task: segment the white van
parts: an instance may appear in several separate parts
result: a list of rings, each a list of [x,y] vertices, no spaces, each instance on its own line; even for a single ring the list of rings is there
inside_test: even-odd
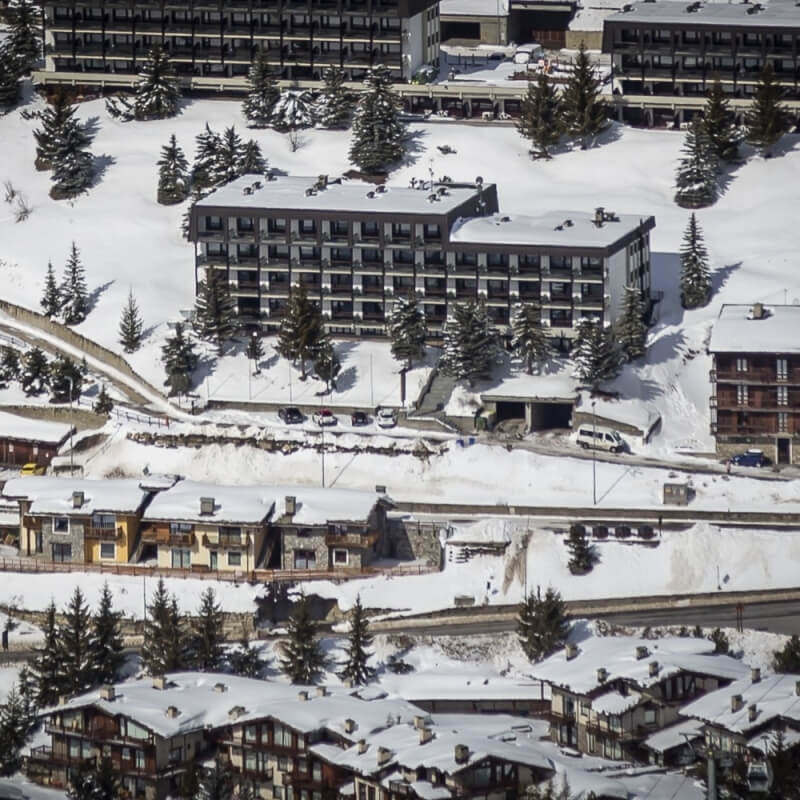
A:
[[[605,427],[588,425],[584,422],[579,428],[576,441],[582,448],[587,449],[592,448],[605,450],[615,453],[624,451],[626,446],[624,441],[617,431]]]
[[[513,63],[518,64],[523,64],[534,63],[544,57],[544,50],[542,45],[534,43],[520,45],[515,51],[513,57]]]

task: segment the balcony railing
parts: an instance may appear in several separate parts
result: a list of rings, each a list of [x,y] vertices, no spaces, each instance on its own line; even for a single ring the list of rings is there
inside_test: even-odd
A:
[[[100,527],[90,526],[85,529],[85,536],[88,538],[96,538],[106,540],[115,540],[123,536],[123,530],[121,526],[111,527]]]
[[[143,541],[147,543],[153,543],[161,545],[190,546],[194,544],[195,538],[193,532],[187,532],[173,533],[166,529],[158,529],[151,528],[143,530],[141,536]]]

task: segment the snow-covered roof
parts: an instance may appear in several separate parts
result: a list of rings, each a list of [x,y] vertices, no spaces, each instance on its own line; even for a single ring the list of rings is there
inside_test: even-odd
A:
[[[626,694],[616,691],[612,691],[592,699],[592,710],[604,715],[617,715],[635,707],[642,701],[642,695],[638,692],[634,691],[630,691]]]
[[[654,733],[645,740],[644,744],[647,748],[656,752],[663,753],[673,748],[686,744],[687,740],[691,741],[702,737],[703,722],[693,719],[685,719]]]
[[[777,730],[772,730],[767,733],[760,733],[748,740],[747,747],[756,750],[769,754],[774,752],[779,738]],[[800,731],[790,728],[786,728],[783,732],[783,747],[788,749],[800,743]]]
[[[629,11],[623,11],[606,18],[610,22],[642,23],[647,25],[658,24],[682,23],[692,27],[719,26],[738,26],[749,29],[762,27],[771,28],[777,26],[800,26],[800,8],[791,2],[762,2],[758,4],[742,3],[697,3],[694,10],[690,12],[688,8],[695,5],[687,2],[673,2],[669,0],[659,0],[655,2],[641,2],[632,4]]]
[[[563,650],[532,666],[531,673],[533,677],[578,694],[587,694],[620,679],[644,689],[668,677],[684,671],[734,680],[740,678],[750,670],[743,663],[728,656],[712,655],[714,644],[706,639],[690,637],[669,637],[653,640],[624,636],[597,637],[591,636],[579,642],[577,655],[568,660]],[[598,673],[601,668],[606,671],[604,680]],[[637,648],[646,648],[637,655]],[[652,671],[650,665],[654,662],[656,666]]]
[[[509,544],[512,540],[512,535],[515,527],[507,520],[499,518],[487,518],[474,522],[457,523],[453,525],[453,535],[447,541],[447,545],[494,544]]]
[[[286,512],[285,499],[289,496],[295,496],[295,512],[291,519],[294,524],[305,525],[319,525],[327,522],[348,521],[366,522],[377,502],[382,501],[391,503],[388,497],[372,492],[348,489],[297,487],[276,487],[270,490],[275,493],[276,510],[275,517],[282,517]]]
[[[100,480],[65,478],[46,476],[27,476],[14,479],[4,484],[3,493],[5,497],[32,501],[28,513],[34,515],[86,516],[98,511],[103,512],[134,513],[140,508],[148,493],[139,486],[138,479],[106,479]],[[83,492],[83,501],[79,507],[75,507],[72,495],[76,492]]]
[[[640,430],[642,435],[646,436],[660,420],[660,415],[657,409],[637,398],[614,398],[592,397],[591,392],[584,390],[579,393],[578,399],[577,410],[586,413],[592,413],[592,405],[594,401],[594,412],[599,418],[635,427]]]
[[[531,374],[521,371],[494,381],[491,389],[481,392],[481,399],[485,402],[494,402],[506,400],[550,400],[568,403],[575,401],[579,382],[571,373],[572,365],[550,362],[557,368],[553,370],[546,369],[540,374]]]
[[[56,445],[61,444],[69,435],[72,429],[70,424],[22,416],[6,412],[0,410],[0,438],[28,442],[38,442]]]
[[[329,183],[324,190],[307,193],[317,182],[317,177],[277,176],[270,180],[259,179],[251,175],[239,178],[213,192],[196,203],[197,209],[236,208],[257,210],[274,208],[296,211],[404,214],[446,214],[478,195],[476,187],[446,186],[446,193],[431,202],[429,190],[389,185],[379,188],[371,184],[343,179],[341,183]],[[247,194],[244,190],[258,181],[260,187]]]
[[[723,688],[707,694],[682,708],[680,712],[684,716],[697,718],[731,731],[743,733],[763,725],[773,718],[780,717],[800,722],[800,676],[789,674],[780,674],[763,677],[755,683],[750,679],[740,679]],[[743,700],[736,711],[732,710],[731,698],[740,694]],[[756,705],[755,719],[750,720],[749,706]]]
[[[713,326],[708,348],[711,353],[735,352],[742,353],[800,353],[800,305],[764,305],[762,317],[754,318],[752,304],[724,304]]]
[[[492,17],[503,16],[507,16],[509,11],[508,7],[509,3],[507,0],[464,0],[440,0],[440,16],[487,16]]]
[[[594,213],[571,210],[554,210],[535,216],[497,213],[488,216],[457,219],[450,234],[451,241],[462,243],[522,245],[549,247],[590,248],[602,249],[611,248],[623,238],[640,229],[647,231],[656,226],[653,216],[629,214],[615,214],[613,219],[596,226]]]
[[[413,701],[434,700],[475,700],[479,699],[506,700],[539,700],[548,698],[548,689],[538,681],[523,680],[475,671],[465,670],[465,674],[458,676],[451,672],[417,671],[407,676],[391,674],[385,674],[382,678],[382,685],[394,693],[408,697]]]

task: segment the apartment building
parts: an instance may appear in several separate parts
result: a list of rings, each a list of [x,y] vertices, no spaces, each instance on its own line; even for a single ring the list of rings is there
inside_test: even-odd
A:
[[[553,741],[586,754],[617,760],[648,760],[644,744],[652,734],[679,721],[679,709],[687,702],[743,677],[749,669],[741,662],[728,656],[712,655],[713,645],[708,640],[668,637],[659,639],[656,646],[652,641],[622,636],[618,637],[589,637],[578,644],[570,643],[564,650],[533,666],[532,677],[549,683],[551,688],[550,730]]]
[[[595,209],[594,213],[553,211],[537,216],[499,214],[496,185],[478,181],[474,184],[412,182],[410,186],[371,186],[340,179],[267,176],[264,180],[244,176],[193,204],[190,236],[195,245],[195,279],[200,282],[210,270],[225,271],[243,325],[277,331],[293,287],[301,285],[320,304],[328,331],[338,335],[382,336],[396,296],[418,295],[432,333],[440,332],[452,302],[483,300],[493,323],[507,334],[512,306],[527,300],[541,302],[544,324],[563,345],[573,335],[578,319],[588,315],[612,324],[621,312],[625,285],[635,286],[647,300],[650,294],[650,232],[655,226],[654,218]]]
[[[707,351],[712,355],[710,411],[711,432],[715,436],[717,451],[720,455],[729,456],[749,447],[759,448],[776,463],[797,463],[800,459],[800,449],[794,446],[800,429],[800,306],[754,304],[724,304],[713,326]]]
[[[704,3],[698,0],[683,3],[654,0],[623,5],[623,10],[606,18],[603,30],[603,51],[611,56],[615,92],[625,95],[703,96],[718,76],[725,92],[733,97],[749,99],[755,90],[759,74],[766,64],[770,64],[788,99],[800,99],[798,56],[800,49],[800,7],[793,3],[767,2]]]
[[[35,80],[49,84],[62,83],[118,86],[133,83],[152,47],[164,46],[185,86],[244,91],[249,67],[256,51],[265,51],[274,70],[284,79],[299,82],[318,81],[327,66],[343,67],[348,80],[361,81],[371,67],[384,63],[397,81],[407,81],[422,64],[439,64],[439,17],[437,0],[217,0],[206,4],[129,1],[110,3],[103,0],[42,0],[44,15],[46,69],[33,75]]]

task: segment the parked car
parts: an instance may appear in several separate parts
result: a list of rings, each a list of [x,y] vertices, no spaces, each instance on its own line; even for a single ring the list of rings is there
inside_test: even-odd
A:
[[[294,407],[283,407],[279,409],[278,414],[280,420],[287,424],[293,424],[302,423],[305,418],[298,408]]]
[[[45,467],[37,464],[33,462],[30,462],[23,465],[20,472],[21,476],[45,475]]]
[[[736,454],[730,458],[730,463],[735,466],[760,467],[768,466],[770,462],[764,455],[763,451],[756,449],[748,449],[742,453]]]
[[[520,45],[515,51],[513,57],[513,63],[522,65],[535,62],[544,56],[544,50],[541,44],[534,43]]]
[[[370,424],[370,418],[368,414],[362,411],[354,411],[351,415],[351,424],[354,426],[364,426]]]
[[[624,451],[626,447],[625,442],[617,431],[601,426],[592,426],[583,422],[578,431],[577,442],[582,448],[587,449],[592,448],[605,450],[615,453]]]
[[[321,427],[324,427],[336,425],[338,421],[337,417],[328,408],[324,408],[313,414],[312,419],[315,424]]]
[[[379,407],[376,412],[376,423],[379,428],[393,428],[397,423],[397,415],[395,411],[389,408]]]

